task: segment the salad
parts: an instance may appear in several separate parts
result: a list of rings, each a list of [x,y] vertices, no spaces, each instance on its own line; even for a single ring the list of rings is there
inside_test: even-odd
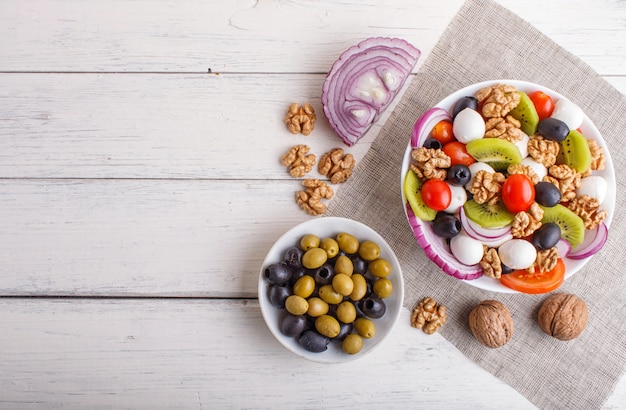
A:
[[[493,290],[532,293],[546,293],[558,288],[566,277],[574,273],[593,255],[599,251],[607,240],[614,199],[614,176],[609,155],[599,134],[579,107],[561,95],[534,84],[514,81],[482,83],[457,92],[423,114],[415,124],[403,166],[402,191],[406,214],[418,242],[428,257],[448,274],[463,280],[481,282],[478,286]]]

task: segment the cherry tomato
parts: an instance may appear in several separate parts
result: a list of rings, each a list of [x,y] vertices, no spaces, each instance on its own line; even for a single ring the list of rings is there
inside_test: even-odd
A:
[[[450,205],[452,198],[450,187],[444,181],[433,179],[425,181],[421,188],[421,195],[424,202],[431,209],[438,211],[443,211]]]
[[[446,144],[442,147],[443,152],[451,158],[451,165],[462,164],[468,166],[473,163],[477,161],[468,153],[464,144],[458,141],[454,141]]]
[[[431,137],[439,141],[443,145],[450,142],[455,140],[453,132],[453,126],[452,122],[446,120],[442,120],[436,124],[433,128],[431,132]]]
[[[501,283],[505,286],[517,291],[530,294],[539,294],[551,292],[559,287],[563,283],[566,269],[563,260],[559,258],[556,265],[552,270],[545,272],[536,272],[531,274],[524,270],[517,270],[509,274],[503,274],[500,279]]]
[[[528,95],[534,105],[538,115],[539,120],[550,117],[554,109],[554,103],[552,98],[548,95],[541,91],[534,91]]]
[[[501,193],[503,202],[506,208],[512,213],[516,213],[527,210],[534,201],[535,197],[535,191],[534,186],[530,178],[523,174],[513,174],[508,177],[502,186]]]

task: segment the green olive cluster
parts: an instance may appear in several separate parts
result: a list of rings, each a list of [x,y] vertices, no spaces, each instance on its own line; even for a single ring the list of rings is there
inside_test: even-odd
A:
[[[388,277],[392,270],[390,262],[380,256],[380,246],[371,240],[360,241],[349,233],[341,232],[335,236],[322,238],[312,234],[303,235],[299,242],[285,250],[282,260],[265,268],[264,276],[269,284],[268,293],[272,305],[285,311],[280,320],[281,331],[286,335],[296,337],[300,345],[308,351],[324,352],[331,341],[341,343],[343,351],[349,354],[355,354],[362,350],[364,339],[371,339],[377,333],[374,320],[383,316],[386,310],[384,299],[393,293],[393,283]]]

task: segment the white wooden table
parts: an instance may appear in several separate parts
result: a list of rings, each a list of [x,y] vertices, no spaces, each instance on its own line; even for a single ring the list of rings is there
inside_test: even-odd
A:
[[[266,250],[286,229],[310,218],[292,200],[300,184],[288,175],[278,159],[293,143],[308,143],[318,154],[340,145],[321,113],[320,92],[327,71],[342,50],[369,36],[403,37],[423,51],[416,72],[461,4],[462,0],[361,2],[261,1],[93,0],[0,0],[0,408],[475,408],[532,408],[525,398],[463,356],[440,335],[427,336],[409,326],[407,310],[389,340],[367,359],[340,366],[313,364],[289,353],[273,338],[262,321],[256,297],[258,271]],[[499,0],[591,66],[617,88],[626,93],[626,10],[623,0],[577,1]],[[310,137],[289,135],[281,120],[290,102],[313,103],[320,120]],[[358,160],[367,152],[386,116],[350,151]],[[626,381],[623,377],[605,408],[625,408]]]

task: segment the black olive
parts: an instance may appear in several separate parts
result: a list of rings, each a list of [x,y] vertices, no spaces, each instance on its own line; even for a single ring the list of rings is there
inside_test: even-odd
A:
[[[307,326],[307,318],[303,315],[299,316],[288,314],[282,319],[281,325],[281,329],[282,333],[288,336],[297,336],[305,330]]]
[[[442,149],[442,143],[436,139],[434,138],[428,138],[424,141],[423,146],[423,147],[436,150],[438,149]]]
[[[299,337],[297,342],[306,350],[312,352],[322,352],[327,350],[327,346],[331,339],[320,334],[315,331],[309,329],[304,331]]]
[[[562,195],[559,189],[553,184],[549,182],[541,181],[535,185],[535,201],[541,205],[548,207],[552,207],[560,203]]]
[[[432,228],[434,233],[438,236],[444,238],[451,238],[457,235],[461,230],[462,226],[460,220],[453,215],[444,212],[440,212],[435,219],[432,224]]]
[[[353,328],[353,324],[351,323],[346,324],[346,323],[339,322],[340,324],[340,331],[338,335],[331,339],[331,341],[335,342],[339,342],[343,341],[348,334],[352,333]]]
[[[363,275],[367,272],[368,266],[368,262],[363,259],[359,256],[354,254],[351,258],[353,265],[354,269],[353,273],[358,273]]]
[[[563,141],[568,135],[570,130],[568,125],[564,122],[558,119],[549,117],[542,120],[538,123],[537,129],[537,133],[547,139],[559,142]]]
[[[501,262],[502,274],[509,274],[513,272],[514,272],[514,270],[506,265],[505,265],[502,263]]]
[[[293,268],[298,268],[302,266],[301,259],[304,252],[300,248],[296,246],[288,247],[284,254],[283,258],[285,263],[289,266]]]
[[[458,186],[463,186],[467,184],[471,178],[471,172],[468,166],[461,164],[455,164],[450,167],[447,172],[446,181],[453,185]]]
[[[285,309],[285,301],[291,293],[288,287],[279,285],[271,285],[268,290],[268,297],[271,304],[275,307],[279,309]]]
[[[264,271],[264,276],[267,281],[271,284],[276,284],[280,285],[286,283],[290,278],[292,273],[290,268],[284,263],[275,263],[268,266]]]
[[[378,319],[384,315],[386,311],[386,306],[384,301],[376,297],[369,297],[360,301],[360,310],[367,316],[374,319]]]
[[[539,229],[535,231],[533,235],[532,242],[535,247],[540,250],[544,250],[549,249],[555,246],[561,237],[561,230],[558,224],[552,222],[548,223],[544,223]]]
[[[293,287],[293,286],[297,280],[306,274],[308,274],[312,276],[312,272],[304,267],[299,267],[301,268],[293,268],[292,273],[288,283],[289,283],[289,286]]]
[[[453,120],[456,116],[456,115],[466,108],[469,108],[476,111],[478,110],[478,101],[475,97],[471,96],[466,96],[458,100],[453,109],[452,114]]]
[[[326,263],[320,267],[315,270],[313,276],[317,284],[322,285],[330,284],[334,275],[334,268],[332,264]]]

